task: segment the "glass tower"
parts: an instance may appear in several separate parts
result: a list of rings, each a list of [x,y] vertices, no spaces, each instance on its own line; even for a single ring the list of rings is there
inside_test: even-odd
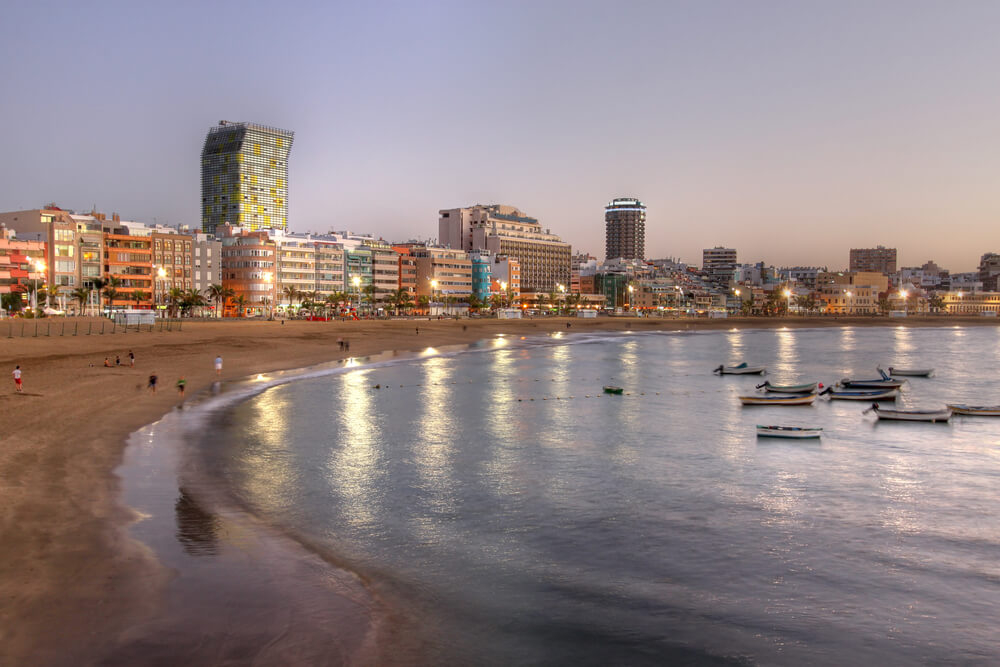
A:
[[[202,153],[202,228],[205,233],[215,234],[217,226],[229,223],[242,226],[250,231],[271,228],[287,230],[288,192],[288,157],[293,139],[293,132],[251,123],[220,121],[219,125],[210,129],[206,137]]]
[[[646,209],[642,202],[634,198],[616,198],[605,207],[606,237],[606,259],[610,260],[619,258],[644,260],[644,240]]]

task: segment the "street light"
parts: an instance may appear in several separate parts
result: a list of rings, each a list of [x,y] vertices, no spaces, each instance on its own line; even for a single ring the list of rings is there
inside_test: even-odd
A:
[[[36,270],[36,277],[34,278],[34,282],[33,301],[34,299],[33,309],[37,310],[38,306],[37,292],[38,286],[37,287],[38,279],[37,274],[46,272],[46,266],[45,262],[41,260],[37,260],[34,265]]]
[[[783,292],[783,294],[786,298],[786,314],[790,314],[790,299],[792,294],[791,290],[786,288]]]
[[[506,303],[507,289],[508,283],[501,281],[500,286],[503,294],[501,297],[501,306],[505,306],[509,304]]]
[[[160,286],[162,280],[166,277],[167,273],[164,267],[155,265],[154,268],[157,268],[156,277],[160,280],[154,281],[153,290],[154,314],[155,316],[155,310],[158,309],[159,301],[158,292],[160,292],[160,296],[162,296],[162,290]]]
[[[561,294],[561,298],[564,302],[565,300],[566,286],[560,283],[557,283],[557,288]]]
[[[629,295],[629,300],[627,304],[626,305],[630,311],[632,308],[632,295],[634,291],[634,288],[630,283],[627,287]]]
[[[434,279],[430,279],[431,289],[432,290],[431,297],[431,308],[435,297],[435,293],[437,289],[439,284],[438,280]]]
[[[851,291],[847,290],[845,293],[846,298],[845,301],[845,308],[846,314],[851,314],[852,309],[851,308],[850,300],[853,295]]]
[[[361,276],[355,276],[352,278],[352,282],[356,289],[357,295],[357,312],[360,313],[360,294]]]
[[[902,288],[899,293],[904,303],[904,314],[908,314],[908,305],[907,301],[908,297],[908,291]]]
[[[269,272],[265,272],[263,276],[264,280],[268,285],[268,290],[267,305],[269,306],[272,301],[274,297],[271,286],[273,281],[273,273]],[[269,307],[268,320],[274,319]]]

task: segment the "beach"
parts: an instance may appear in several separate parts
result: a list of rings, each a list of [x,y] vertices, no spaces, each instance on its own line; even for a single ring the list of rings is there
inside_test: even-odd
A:
[[[0,529],[4,538],[0,543],[0,664],[93,664],[112,653],[136,623],[155,618],[162,608],[161,595],[170,577],[145,546],[130,537],[126,529],[137,517],[119,501],[119,483],[114,471],[121,462],[128,435],[178,406],[177,380],[185,378],[189,398],[215,382],[391,350],[403,351],[470,342],[502,333],[527,336],[559,331],[574,333],[598,330],[685,330],[745,328],[851,326],[996,326],[996,321],[980,317],[863,318],[737,318],[716,320],[633,318],[493,320],[405,320],[337,322],[185,321],[181,330],[86,336],[7,337],[7,321],[0,323],[0,361],[8,374],[7,387],[0,395]],[[16,364],[23,370],[24,394],[14,394],[10,373]],[[146,389],[150,373],[159,376],[156,394]],[[221,375],[213,368],[216,356],[224,358]],[[338,347],[340,337],[351,344],[347,352]],[[129,366],[128,351],[135,352],[135,368]],[[112,368],[103,367],[105,357],[111,360]]]

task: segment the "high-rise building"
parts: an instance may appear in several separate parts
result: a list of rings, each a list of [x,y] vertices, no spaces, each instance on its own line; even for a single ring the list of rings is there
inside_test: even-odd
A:
[[[610,260],[618,258],[633,259],[644,259],[644,240],[646,209],[642,202],[634,198],[616,198],[605,207],[606,239],[606,259]]]
[[[496,255],[507,255],[518,260],[521,271],[521,286],[524,291],[549,292],[556,289],[557,284],[569,284],[571,275],[571,246],[549,230],[542,228],[537,219],[527,216],[515,207],[503,205],[478,205],[466,208],[439,210],[439,242],[444,246],[464,251],[487,250]]]
[[[703,250],[703,261],[702,268],[707,273],[710,280],[719,284],[724,285],[728,284],[732,279],[736,269],[737,259],[737,253],[735,249],[719,247]]]
[[[987,291],[997,291],[1000,277],[1000,254],[989,252],[982,255],[978,269],[979,279],[983,284],[983,289]]]
[[[853,272],[858,271],[868,272],[872,271],[890,275],[894,274],[897,269],[897,248],[887,248],[880,245],[875,248],[855,249],[850,249],[850,259],[849,270]]]
[[[220,121],[219,125],[210,129],[206,137],[202,153],[202,231],[214,234],[217,228],[227,223],[241,226],[248,231],[272,228],[286,230],[288,225],[288,159],[294,132],[251,123]]]

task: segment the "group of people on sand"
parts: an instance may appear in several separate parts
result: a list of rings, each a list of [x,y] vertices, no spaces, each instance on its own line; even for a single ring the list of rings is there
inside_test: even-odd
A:
[[[120,367],[122,364],[120,355],[116,355],[115,358],[114,363],[111,362],[110,357],[105,357],[103,367]],[[129,350],[127,357],[129,367],[134,367],[135,363],[135,356],[132,350]]]

